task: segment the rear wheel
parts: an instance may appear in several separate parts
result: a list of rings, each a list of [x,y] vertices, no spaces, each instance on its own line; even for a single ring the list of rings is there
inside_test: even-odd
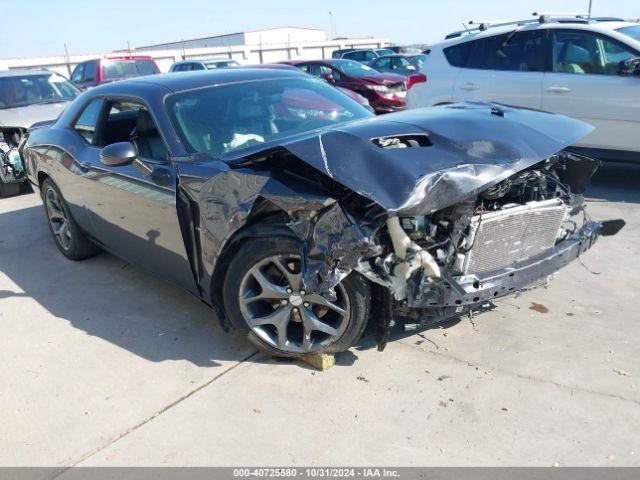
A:
[[[335,352],[348,349],[360,338],[366,324],[370,300],[370,291],[367,281],[356,273],[352,273],[336,286],[336,301],[330,301],[315,292],[308,292],[303,289],[299,247],[297,241],[287,238],[279,238],[271,240],[257,239],[248,241],[238,252],[229,266],[223,292],[225,310],[237,326],[249,330],[249,339],[264,351],[274,356],[297,357],[312,353]]]
[[[49,227],[57,247],[63,255],[72,260],[81,260],[93,256],[99,252],[98,248],[94,243],[89,240],[79,228],[72,216],[67,205],[58,188],[52,180],[46,179],[43,183],[41,189],[43,202],[48,221]]]

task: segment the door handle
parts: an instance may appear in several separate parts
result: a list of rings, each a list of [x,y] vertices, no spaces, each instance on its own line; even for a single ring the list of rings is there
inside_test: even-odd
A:
[[[463,84],[458,87],[462,90],[469,91],[475,91],[480,89],[479,85],[472,83],[468,82],[468,83]]]
[[[547,91],[549,92],[556,93],[568,93],[572,90],[568,87],[555,85],[553,86],[548,87]]]

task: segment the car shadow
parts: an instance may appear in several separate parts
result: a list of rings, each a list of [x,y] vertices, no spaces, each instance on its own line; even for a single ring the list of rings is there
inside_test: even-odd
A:
[[[585,196],[591,201],[606,201],[619,202],[640,203],[640,189],[637,188],[640,183],[640,165],[621,163],[615,163],[607,162],[600,167],[594,176],[591,183],[587,189]]]
[[[0,291],[0,311],[4,300],[14,297],[30,297],[50,313],[51,321],[63,320],[92,336],[101,338],[150,361],[185,360],[202,367],[217,367],[224,361],[243,361],[256,350],[238,333],[225,333],[220,326],[215,314],[210,308],[187,293],[147,274],[120,259],[105,253],[80,262],[68,261],[56,248],[49,232],[41,205],[0,214],[0,270],[15,286],[1,286]]]
[[[16,287],[0,287],[0,310],[4,299],[15,297],[32,298],[49,313],[52,321],[62,320],[91,336],[98,337],[149,361],[185,360],[202,367],[215,367],[226,361],[246,361],[281,366],[294,364],[301,368],[315,370],[315,368],[297,360],[277,359],[264,355],[250,355],[256,351],[242,333],[223,331],[214,311],[197,299],[180,289],[148,274],[117,257],[106,253],[78,262],[68,261],[57,249],[50,235],[42,207],[40,205],[0,214],[0,270]],[[356,348],[336,355],[336,366],[351,366],[358,360],[357,351],[376,347],[373,332],[368,329]],[[124,242],[129,245],[139,242],[153,242],[154,238],[141,239],[122,232]]]

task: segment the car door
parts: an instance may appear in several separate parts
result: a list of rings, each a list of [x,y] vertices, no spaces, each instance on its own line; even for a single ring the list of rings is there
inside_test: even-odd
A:
[[[489,101],[530,108],[540,109],[542,104],[542,85],[545,67],[545,53],[547,49],[546,30],[515,31],[509,33],[487,37],[471,41],[472,50],[455,81],[453,97],[455,101]]]
[[[84,190],[85,203],[90,215],[94,235],[110,252],[193,293],[198,293],[187,255],[176,208],[177,171],[167,159],[166,145],[149,110],[142,102],[127,99],[107,98],[98,123],[97,147],[88,148],[83,157],[84,178],[89,181]],[[100,161],[100,147],[123,141],[132,141],[139,152],[137,159],[131,164],[119,166],[106,165]]]
[[[640,77],[631,75],[623,75],[619,74],[620,62],[640,56],[640,52],[612,38],[600,33],[590,31],[573,29],[559,29],[553,31],[553,52],[552,71],[545,74],[543,85],[543,109],[577,118],[593,125],[596,130],[580,142],[579,146],[609,150],[640,151]]]

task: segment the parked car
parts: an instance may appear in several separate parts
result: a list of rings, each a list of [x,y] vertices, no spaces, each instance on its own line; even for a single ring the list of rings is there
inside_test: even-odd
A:
[[[382,56],[393,54],[394,52],[388,49],[345,49],[341,50],[337,50],[332,53],[332,59],[345,59],[357,61],[366,64]]]
[[[161,73],[154,59],[149,56],[129,56],[111,56],[107,58],[103,58],[91,60],[79,63],[72,72],[71,80],[83,89],[94,87],[104,83],[142,76]]]
[[[237,68],[268,69],[280,69],[298,71],[299,69],[292,65],[286,62],[271,64],[264,64],[244,65]],[[338,90],[369,110],[373,112],[373,109],[370,105],[367,99],[361,95],[351,90],[345,88],[339,87],[334,84],[333,86]],[[327,80],[323,78],[323,80]]]
[[[41,192],[46,219],[58,250],[70,260],[83,260],[103,248],[180,286],[215,309],[224,326],[245,332],[258,347],[273,355],[296,357],[313,352],[342,351],[356,343],[368,321],[373,322],[380,348],[386,343],[392,318],[421,326],[482,309],[483,303],[510,294],[557,271],[591,247],[600,235],[616,234],[624,221],[597,222],[582,214],[584,187],[596,167],[595,161],[562,150],[592,130],[588,125],[562,116],[491,105],[465,104],[376,116],[330,86],[300,72],[263,69],[224,69],[210,72],[159,76],[152,82],[136,79],[104,85],[84,93],[49,127],[31,131],[23,151],[30,182]],[[303,107],[296,99],[317,97],[330,106],[329,111]]]
[[[236,67],[241,66],[238,62],[229,58],[213,58],[211,59],[185,60],[174,63],[170,68],[168,72],[181,72],[188,71],[207,70],[223,68]]]
[[[445,42],[433,46],[421,71],[428,77],[428,83],[418,85],[409,91],[408,102],[410,108],[414,108],[463,101],[491,101],[564,114],[587,122],[596,127],[593,132],[575,145],[576,150],[604,159],[640,162],[640,25],[621,21],[573,18],[547,18],[543,16],[540,20],[519,21],[512,24],[498,26],[486,25],[469,33],[458,32]]]
[[[21,158],[18,152],[18,147],[29,127],[39,122],[55,120],[68,104],[72,100],[81,92],[78,88],[61,75],[47,70],[12,70],[0,72],[0,197],[6,197],[18,194],[21,188],[27,186]]]
[[[367,66],[355,61],[339,59],[337,60],[290,61],[282,63],[293,65],[306,73],[313,75],[339,87],[351,90],[365,97],[376,113],[387,113],[404,109],[407,88],[405,77],[398,75],[386,73],[381,73]]]

